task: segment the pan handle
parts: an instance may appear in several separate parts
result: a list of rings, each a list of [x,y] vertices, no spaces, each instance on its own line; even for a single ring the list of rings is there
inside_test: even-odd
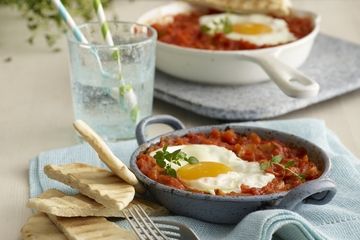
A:
[[[282,209],[286,209],[291,210],[295,208],[295,206],[302,202],[308,204],[323,205],[331,201],[337,192],[335,182],[328,178],[321,178],[304,183],[295,188],[291,190],[276,204],[272,208]]]
[[[287,95],[291,97],[300,98],[304,98],[317,96],[319,91],[319,84],[296,69],[291,67],[277,59],[276,56],[270,55],[271,54],[257,55],[242,54],[238,55],[240,59],[244,60],[245,59],[249,61],[253,62],[260,66],[282,91]]]
[[[185,129],[185,127],[183,123],[178,119],[172,116],[168,115],[157,115],[155,116],[150,116],[143,119],[139,122],[136,128],[136,135],[137,143],[140,145],[146,142],[146,138],[145,133],[146,127],[152,124],[156,124],[160,123],[168,125],[177,130]]]

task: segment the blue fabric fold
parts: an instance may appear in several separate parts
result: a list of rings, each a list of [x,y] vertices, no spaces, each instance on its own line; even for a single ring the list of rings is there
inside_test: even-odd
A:
[[[245,217],[238,225],[222,225],[209,223],[181,216],[169,216],[164,218],[179,221],[188,225],[196,232],[201,239],[247,239],[252,240],[285,239],[299,240],[308,239],[337,239],[356,240],[360,239],[360,160],[345,148],[339,140],[325,125],[323,121],[312,119],[298,119],[292,120],[267,121],[240,123],[246,125],[270,128],[294,134],[307,139],[324,149],[330,158],[333,165],[330,176],[337,184],[338,192],[334,199],[326,205],[320,205],[303,204],[296,207],[294,211],[282,210],[266,210],[254,212]],[[47,164],[62,164],[74,162],[82,162],[98,166],[106,167],[98,159],[96,154],[86,143],[76,146],[44,152],[30,161],[29,177],[30,191],[31,198],[50,188],[56,188],[68,193],[75,193],[73,189],[46,177],[42,168]],[[131,154],[137,146],[134,140],[112,143],[110,147],[118,157],[127,164]],[[127,226],[127,222],[119,221],[120,225]]]

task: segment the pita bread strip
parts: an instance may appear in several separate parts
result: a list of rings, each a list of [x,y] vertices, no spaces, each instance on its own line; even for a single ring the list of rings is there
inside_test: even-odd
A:
[[[84,195],[109,208],[114,208],[121,211],[124,208],[133,200],[135,193],[134,187],[125,182],[107,170],[81,163],[73,163],[60,166],[54,165],[48,165],[44,167],[44,171],[48,177],[54,179],[74,188],[79,190]]]
[[[46,214],[42,213],[37,213],[29,218],[21,230],[21,236],[23,240],[50,240],[48,239],[55,240],[67,240],[67,239],[63,233],[57,228],[47,216]]]
[[[114,173],[126,182],[134,186],[137,192],[141,193],[145,193],[145,190],[141,183],[140,183],[136,177],[120,159],[116,157],[100,136],[83,121],[81,120],[77,120],[72,124],[77,131],[84,139],[86,141],[90,144],[97,153],[101,161],[103,161],[111,170]]]

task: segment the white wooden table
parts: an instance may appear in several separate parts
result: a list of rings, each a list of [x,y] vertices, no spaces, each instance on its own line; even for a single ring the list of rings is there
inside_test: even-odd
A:
[[[67,61],[68,61],[66,43],[64,39],[59,42],[63,50],[59,53],[50,52],[44,43],[39,38],[34,47],[25,43],[28,33],[24,21],[14,9],[0,9],[0,147],[0,239],[19,239],[19,230],[31,213],[25,206],[28,196],[28,161],[42,151],[73,145],[77,142],[71,125],[73,120]],[[329,128],[333,130],[343,142],[356,156],[360,157],[360,91],[356,91],[349,94],[277,118],[286,119],[302,117],[307,117],[323,119]],[[293,0],[294,4],[298,7],[318,12],[322,15],[322,31],[328,34],[352,41],[360,44],[360,0]],[[164,4],[165,0],[152,1],[148,0],[117,1],[112,11],[116,11],[121,20],[135,20],[141,13],[155,6]],[[164,113],[173,115],[181,119],[188,126],[215,123],[214,120],[202,117],[162,102],[154,100],[154,114]],[[157,133],[165,130],[162,126],[152,130]],[[3,61],[10,56],[13,61],[7,62]]]

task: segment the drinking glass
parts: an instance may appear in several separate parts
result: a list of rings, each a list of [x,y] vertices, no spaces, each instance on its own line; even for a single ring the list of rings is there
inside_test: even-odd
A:
[[[114,44],[114,46],[108,46],[102,36],[100,23],[86,23],[80,26],[80,29],[90,44],[79,43],[70,33],[68,37],[68,41],[70,60],[70,70],[73,106],[75,119],[81,119],[87,123],[102,137],[108,141],[113,141],[134,138],[136,123],[142,118],[151,114],[152,110],[155,63],[156,32],[152,27],[134,23],[113,21],[108,23]]]

